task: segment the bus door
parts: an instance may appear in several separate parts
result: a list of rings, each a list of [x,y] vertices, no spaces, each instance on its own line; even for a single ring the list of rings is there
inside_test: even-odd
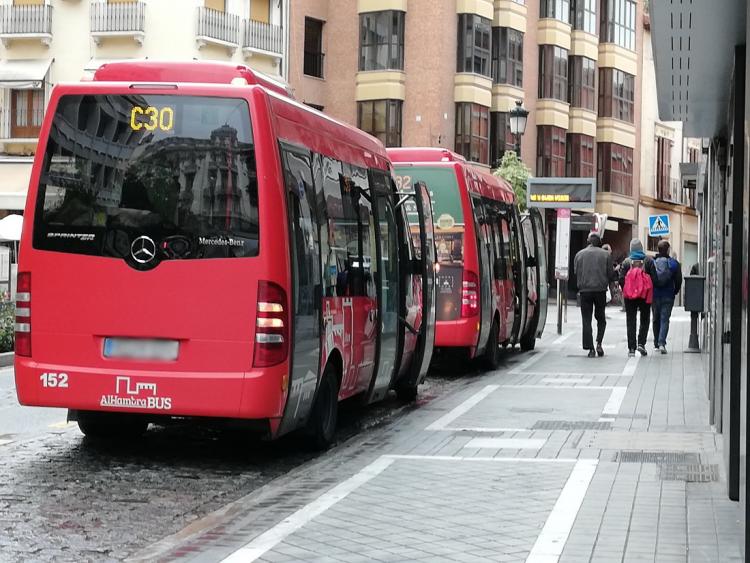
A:
[[[522,247],[523,237],[522,228],[518,208],[514,205],[508,205],[507,208],[512,231],[511,242],[511,253],[513,268],[513,279],[516,290],[514,305],[516,316],[513,333],[513,342],[517,342],[521,338],[526,322],[526,305],[528,297],[528,287],[525,272],[525,252]]]
[[[371,193],[374,197],[374,210],[377,227],[375,231],[378,269],[375,277],[376,289],[378,300],[379,332],[376,373],[372,379],[366,402],[373,402],[382,399],[388,391],[397,371],[399,360],[402,354],[403,338],[399,338],[401,306],[402,281],[399,264],[399,226],[389,177],[379,171],[371,171],[370,176]]]
[[[415,201],[418,213],[420,234],[418,270],[412,272],[412,276],[419,276],[421,283],[421,321],[418,327],[419,334],[408,378],[403,384],[408,387],[415,387],[422,383],[427,374],[433,351],[435,336],[436,308],[435,299],[435,265],[437,261],[432,205],[428,188],[425,183],[420,182],[415,185]]]
[[[503,268],[502,272],[503,276],[504,309],[500,310],[505,313],[506,340],[511,340],[514,334],[513,330],[518,320],[515,305],[517,290],[514,280],[511,235],[511,228],[506,208],[499,216],[499,231],[502,240],[501,245],[502,256],[501,260]]]
[[[522,333],[525,336],[529,330],[536,330],[532,325],[537,314],[538,300],[538,288],[539,288],[536,256],[537,252],[532,222],[529,215],[526,214],[521,216],[521,232],[523,236],[523,241],[521,245],[525,258],[525,274],[527,293],[527,298],[525,302],[526,309],[525,314],[526,321]]]
[[[287,197],[292,284],[291,292],[292,316],[290,358],[289,391],[280,429],[280,434],[293,429],[308,417],[316,389],[320,359],[321,285],[319,232],[315,203],[316,199],[313,181],[310,153],[304,149],[282,146],[282,161]]]
[[[534,236],[534,243],[536,247],[536,263],[538,290],[537,308],[539,313],[537,326],[536,337],[541,337],[546,323],[548,300],[548,277],[546,251],[546,239],[543,216],[541,212],[537,209],[531,209],[530,212]]]
[[[488,221],[480,195],[471,194],[471,201],[473,210],[476,238],[480,292],[480,328],[477,340],[478,351],[483,348],[490,332],[493,318],[492,309],[493,304],[491,275],[492,257],[492,252],[488,230]]]
[[[501,231],[500,213],[494,208],[489,218],[489,227],[492,240],[493,260],[492,271],[495,299],[495,304],[500,314],[500,324],[498,333],[500,342],[504,342],[510,340],[510,331],[512,320],[507,319],[507,312],[512,304],[512,296],[508,295],[508,286],[510,286],[507,263],[503,251],[503,237]]]

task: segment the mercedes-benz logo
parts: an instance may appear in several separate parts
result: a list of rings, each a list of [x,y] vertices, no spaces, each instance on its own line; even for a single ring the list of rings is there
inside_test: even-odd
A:
[[[156,244],[149,236],[140,236],[133,241],[131,245],[131,255],[135,261],[141,264],[146,264],[155,258],[156,254]]]

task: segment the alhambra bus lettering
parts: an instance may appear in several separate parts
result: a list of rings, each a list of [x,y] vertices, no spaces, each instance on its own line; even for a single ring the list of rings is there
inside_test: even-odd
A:
[[[101,396],[100,407],[128,408],[137,409],[166,410],[171,410],[172,406],[172,398],[168,397],[158,397],[157,383],[139,382],[133,382],[130,377],[124,376],[116,377],[115,393]]]

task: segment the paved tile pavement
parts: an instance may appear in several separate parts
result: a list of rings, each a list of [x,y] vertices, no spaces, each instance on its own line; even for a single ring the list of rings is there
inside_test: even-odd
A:
[[[580,327],[573,307],[565,336],[557,336],[552,323],[533,354],[510,353],[502,370],[470,378],[455,394],[418,406],[396,423],[365,435],[298,469],[136,555],[130,560],[264,562],[311,561],[514,561],[534,563],[626,562],[741,562],[737,504],[726,498],[719,439],[708,423],[705,376],[697,356],[683,353],[690,329],[687,314],[677,310],[670,330],[671,353],[627,359],[623,313],[609,308],[605,358],[588,359],[580,348]]]

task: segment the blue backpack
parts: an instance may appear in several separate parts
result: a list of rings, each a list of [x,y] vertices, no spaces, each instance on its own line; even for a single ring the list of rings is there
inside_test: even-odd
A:
[[[672,282],[673,274],[671,267],[671,259],[667,257],[662,256],[655,258],[656,282],[656,287],[668,287],[671,282]]]

